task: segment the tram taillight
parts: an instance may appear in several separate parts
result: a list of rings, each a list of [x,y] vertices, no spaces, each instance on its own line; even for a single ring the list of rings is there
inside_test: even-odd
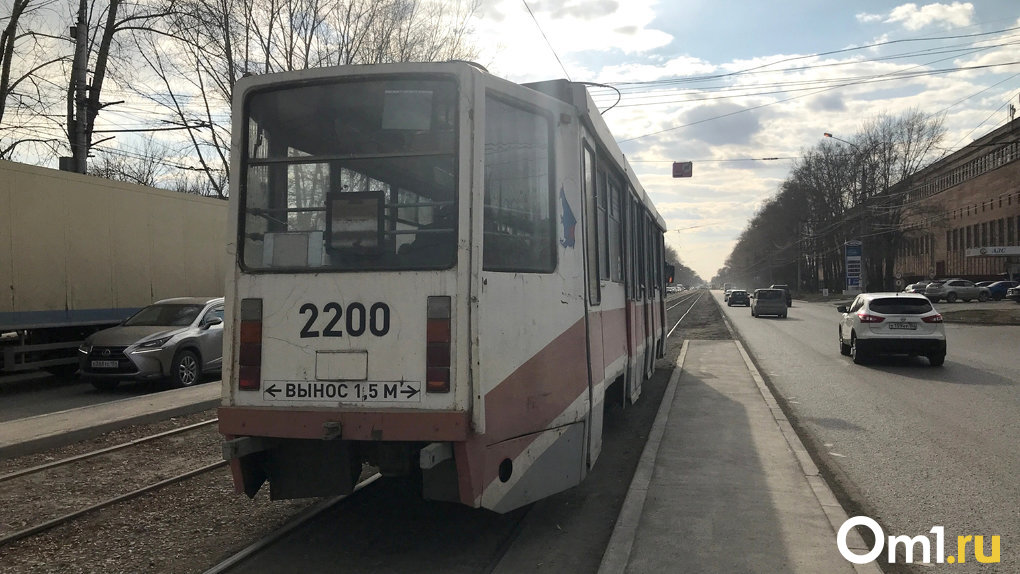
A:
[[[452,302],[450,296],[431,296],[427,298],[426,375],[426,392],[450,392],[451,341],[451,314]]]
[[[239,390],[260,390],[262,347],[262,299],[241,299],[241,318],[239,332],[239,348],[237,364],[239,373],[238,380]]]

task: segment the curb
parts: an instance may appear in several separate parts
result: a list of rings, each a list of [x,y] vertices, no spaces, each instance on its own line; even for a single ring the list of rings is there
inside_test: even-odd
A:
[[[193,402],[181,401],[161,406],[154,406],[143,401],[151,401],[151,397],[132,398],[105,404],[112,409],[121,408],[120,412],[113,412],[81,427],[79,413],[90,410],[95,413],[95,407],[84,407],[12,421],[6,430],[13,432],[0,438],[0,459],[17,457],[90,439],[108,432],[132,425],[152,423],[174,417],[188,415],[216,408],[222,402],[218,395],[214,398],[198,400]],[[146,408],[138,410],[137,414],[122,415],[130,409],[130,404],[143,404]]]
[[[657,455],[668,420],[678,381],[682,373],[689,342],[685,340],[682,346],[656,416],[651,428],[629,488],[598,570],[598,574],[622,574],[628,565],[636,533],[644,506],[649,484],[654,470]]]

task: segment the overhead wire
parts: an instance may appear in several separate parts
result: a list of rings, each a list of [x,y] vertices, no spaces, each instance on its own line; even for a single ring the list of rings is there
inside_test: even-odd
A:
[[[552,45],[538,21],[528,4],[527,0],[521,0],[536,26],[556,60],[559,64],[565,75],[568,80],[571,80],[570,76],[555,49]]]

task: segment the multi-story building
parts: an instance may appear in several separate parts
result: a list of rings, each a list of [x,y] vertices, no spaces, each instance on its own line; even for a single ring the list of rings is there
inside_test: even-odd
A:
[[[976,140],[971,144],[932,165],[891,189],[889,193],[905,193],[901,224],[902,239],[894,268],[902,284],[925,278],[959,277],[974,280],[1020,278],[1020,117]]]

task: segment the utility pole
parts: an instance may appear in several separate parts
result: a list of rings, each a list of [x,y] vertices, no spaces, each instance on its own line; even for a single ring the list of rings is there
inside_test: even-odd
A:
[[[78,23],[70,29],[75,40],[75,53],[72,65],[71,80],[68,90],[67,113],[67,127],[69,141],[72,153],[70,165],[61,162],[61,169],[84,174],[86,170],[86,162],[89,145],[86,127],[87,119],[86,107],[88,102],[87,89],[88,5],[86,0],[79,0]]]

